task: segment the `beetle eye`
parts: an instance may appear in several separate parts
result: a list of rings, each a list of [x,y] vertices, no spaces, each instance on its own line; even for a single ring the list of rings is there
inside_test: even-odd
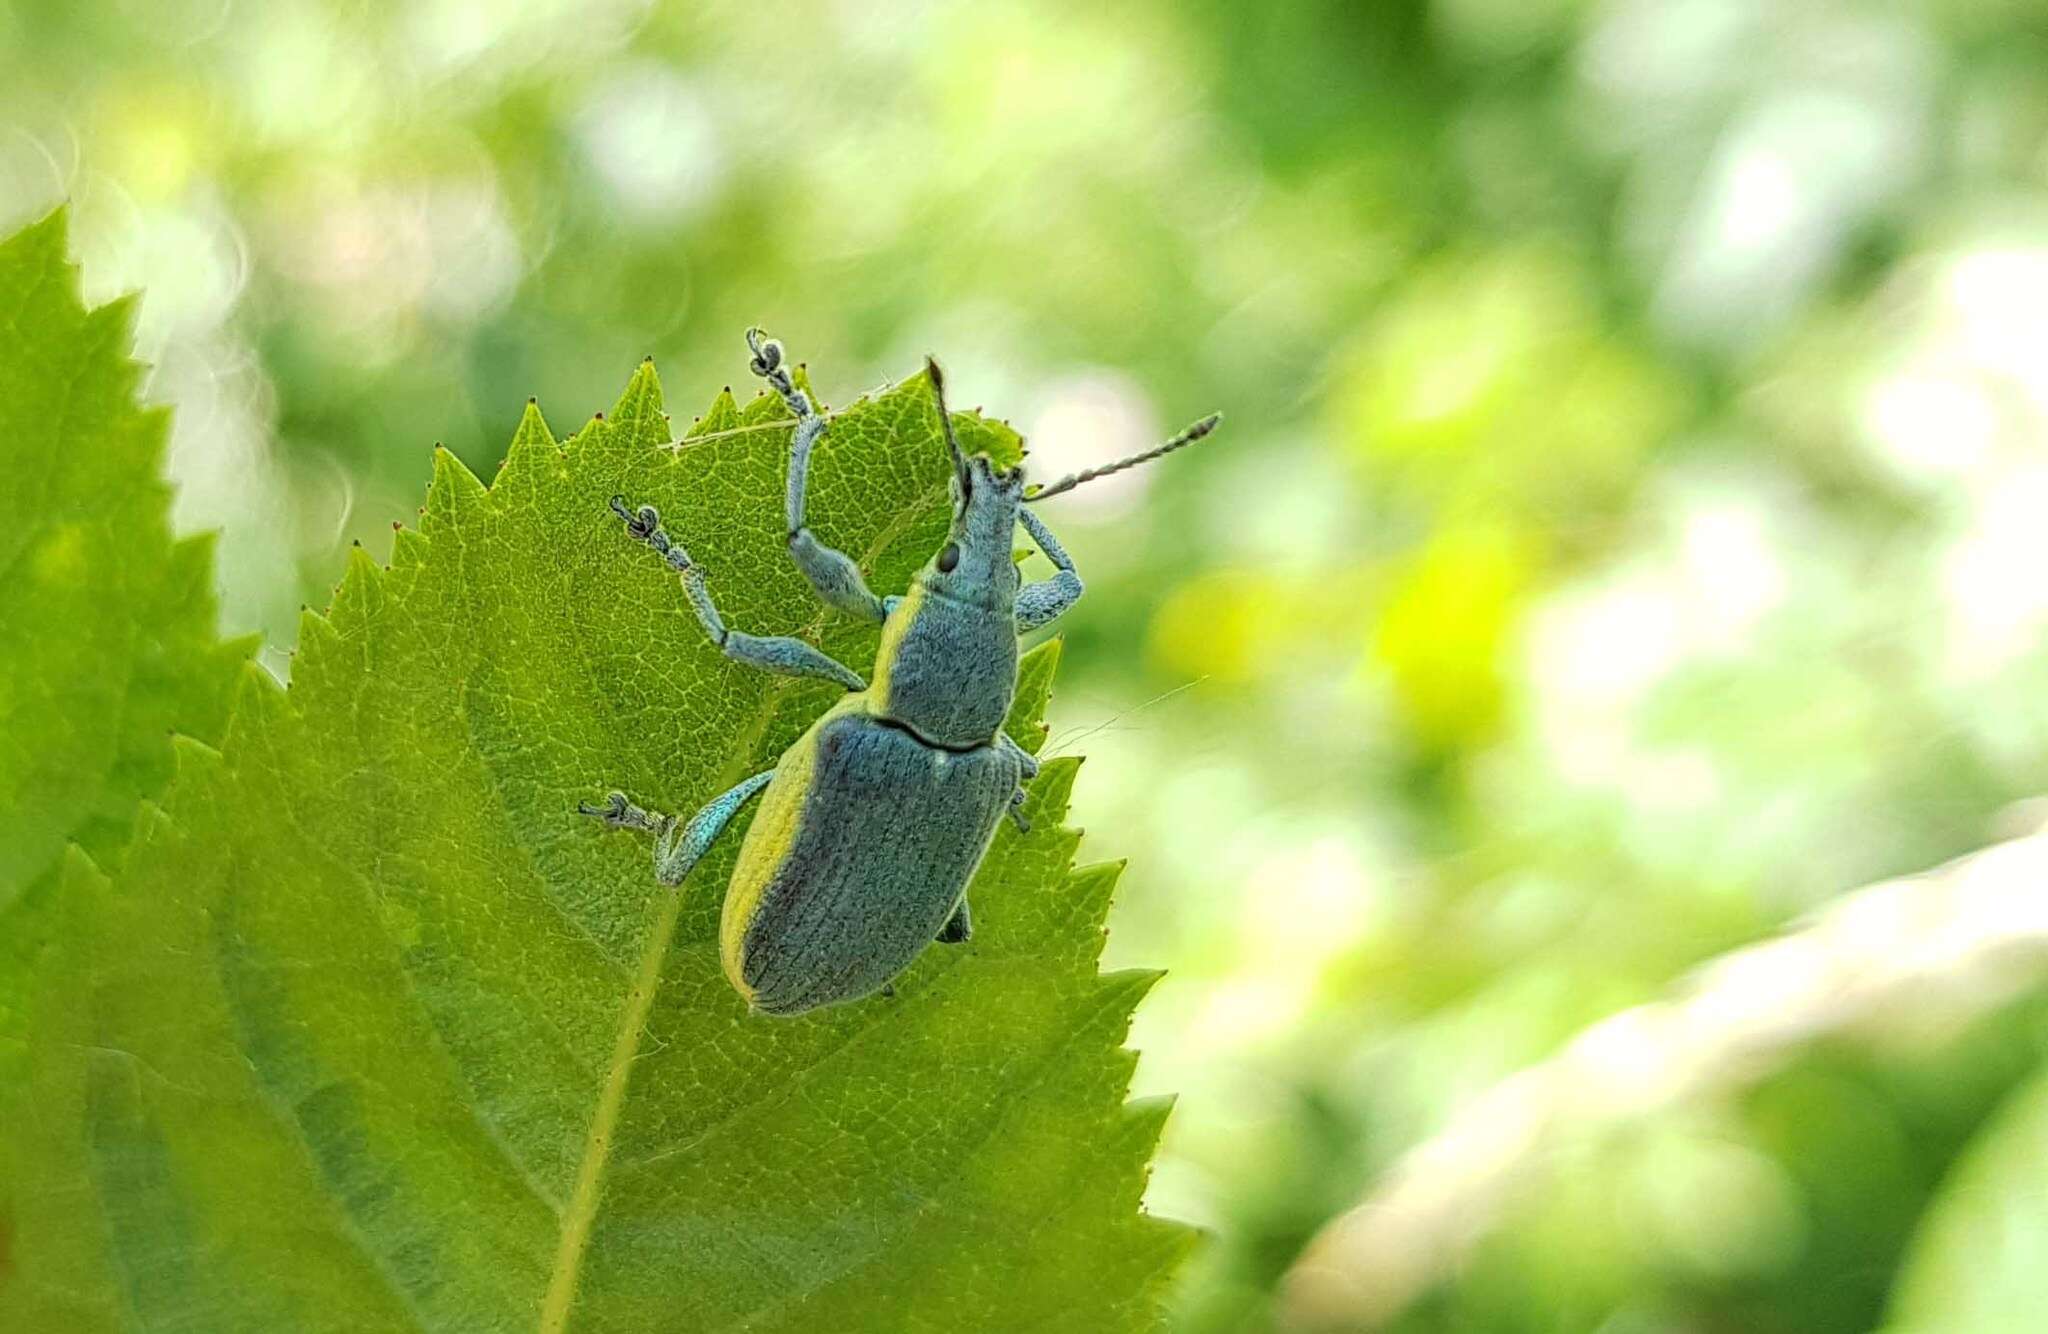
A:
[[[949,541],[937,556],[936,567],[940,573],[950,573],[956,568],[960,555],[958,545]]]

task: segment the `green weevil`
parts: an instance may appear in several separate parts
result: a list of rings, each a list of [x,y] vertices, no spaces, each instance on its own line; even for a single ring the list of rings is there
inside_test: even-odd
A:
[[[1051,622],[1081,597],[1083,582],[1061,544],[1026,505],[1181,448],[1208,434],[1221,418],[1212,414],[1155,449],[1028,491],[1020,469],[998,469],[987,454],[964,455],[947,410],[940,367],[928,357],[925,367],[952,466],[950,535],[901,596],[875,596],[851,558],[821,542],[805,521],[806,472],[828,422],[791,378],[780,343],[748,330],[750,369],[782,397],[794,415],[785,501],[788,548],[795,564],[827,606],[882,626],[872,683],[801,639],[752,636],[725,626],[700,568],[662,527],[654,506],[609,502],[631,537],[653,548],[676,571],[702,628],[727,657],[768,672],[836,681],[847,690],[768,771],[749,778],[705,805],[688,823],[635,806],[621,791],[578,809],[610,826],[652,832],[657,879],[678,886],[747,802],[761,793],[760,807],[744,838],[723,904],[720,958],[730,982],[756,1013],[788,1016],[882,992],[930,943],[964,943],[972,930],[966,891],[1006,813],[1024,831],[1025,784],[1039,771],[1036,759],[1002,730],[1018,683],[1019,636]],[[1022,585],[1012,545],[1018,523],[1056,569],[1051,579]]]

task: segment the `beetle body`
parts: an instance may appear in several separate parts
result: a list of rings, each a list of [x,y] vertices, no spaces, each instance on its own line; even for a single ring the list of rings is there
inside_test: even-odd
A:
[[[724,901],[720,951],[728,979],[757,1011],[784,1015],[872,994],[913,961],[955,914],[1022,777],[1018,761],[992,743],[959,752],[932,746],[869,710],[868,697],[856,693],[823,715],[783,757],[747,833]]]
[[[1020,469],[998,469],[986,454],[965,456],[955,436],[936,364],[926,364],[953,468],[949,537],[900,597],[876,598],[850,558],[820,543],[803,520],[808,461],[826,423],[789,377],[779,345],[749,331],[753,370],[781,394],[795,415],[787,496],[788,540],[792,558],[826,604],[880,624],[881,637],[871,683],[800,639],[753,636],[726,628],[697,565],[661,527],[655,509],[611,501],[631,536],[653,547],[677,573],[706,633],[730,657],[769,672],[837,680],[849,693],[816,721],[776,764],[708,803],[688,824],[635,807],[622,792],[580,810],[611,825],[654,833],[657,878],[676,886],[747,802],[759,794],[762,802],[742,844],[721,913],[721,959],[729,980],[757,1014],[790,1015],[875,994],[933,942],[960,943],[972,934],[965,893],[1005,814],[1027,831],[1020,808],[1037,761],[1002,730],[1018,684],[1018,635],[1049,621],[1078,599],[1083,587],[1070,559],[1025,503],[1189,443],[1214,427],[1213,417],[1145,455],[1071,477],[1028,497]],[[1056,567],[1051,579],[1022,585],[1012,548],[1019,523]]]

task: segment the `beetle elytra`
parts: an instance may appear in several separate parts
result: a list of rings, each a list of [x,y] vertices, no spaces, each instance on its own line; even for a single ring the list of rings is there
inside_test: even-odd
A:
[[[782,397],[794,415],[786,493],[787,542],[792,559],[827,606],[882,626],[872,683],[801,639],[752,636],[725,626],[700,568],[663,528],[654,507],[610,500],[631,537],[654,548],[678,574],[699,622],[727,657],[771,673],[836,680],[849,692],[797,739],[773,769],[749,778],[707,804],[688,823],[635,806],[623,792],[578,809],[610,826],[652,832],[657,879],[678,886],[743,806],[758,794],[761,804],[741,846],[721,913],[721,959],[729,980],[755,1012],[789,1016],[881,991],[932,942],[964,943],[972,930],[965,892],[1005,815],[1028,830],[1021,806],[1038,762],[1001,730],[1017,687],[1019,635],[1045,625],[1074,604],[1084,589],[1073,562],[1028,504],[1183,447],[1208,434],[1221,418],[1213,414],[1152,450],[1028,491],[1020,469],[998,469],[987,454],[964,455],[945,405],[943,377],[931,359],[925,365],[953,468],[950,536],[900,596],[875,596],[850,557],[822,543],[804,520],[809,457],[828,425],[790,375],[781,345],[749,329],[750,368]],[[1024,585],[1012,552],[1019,524],[1056,569],[1052,578]]]

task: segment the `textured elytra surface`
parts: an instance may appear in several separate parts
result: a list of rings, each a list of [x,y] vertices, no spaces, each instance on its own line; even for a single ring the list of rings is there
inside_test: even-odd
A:
[[[1150,975],[1096,973],[1113,868],[1071,870],[1076,838],[1059,827],[1074,764],[1050,763],[1031,794],[1032,835],[1004,829],[973,888],[976,940],[927,952],[888,998],[787,1020],[749,1017],[717,968],[716,914],[738,837],[729,837],[676,897],[653,883],[645,839],[606,833],[573,808],[616,785],[657,809],[684,812],[770,762],[835,695],[835,687],[770,678],[726,662],[702,637],[672,576],[605,513],[607,495],[652,502],[707,569],[729,624],[757,633],[806,633],[866,673],[875,631],[820,611],[782,551],[780,493],[788,429],[777,401],[719,402],[676,448],[651,368],[642,368],[613,412],[560,447],[530,411],[491,489],[441,455],[419,533],[399,534],[388,570],[357,556],[328,615],[307,618],[289,693],[251,669],[220,751],[185,745],[171,796],[110,884],[76,857],[66,878],[64,946],[46,954],[29,1049],[30,1116],[10,1128],[23,1201],[0,1286],[0,1328],[257,1330],[1134,1328],[1154,1323],[1153,1296],[1189,1235],[1139,1211],[1145,1163],[1165,1109],[1123,1103],[1132,1058],[1119,1044]],[[911,381],[839,415],[813,466],[813,524],[893,592],[941,540],[946,468],[927,391]],[[1029,658],[1013,733],[1034,745],[1054,655]],[[1002,427],[964,417],[969,448],[1016,449]]]

